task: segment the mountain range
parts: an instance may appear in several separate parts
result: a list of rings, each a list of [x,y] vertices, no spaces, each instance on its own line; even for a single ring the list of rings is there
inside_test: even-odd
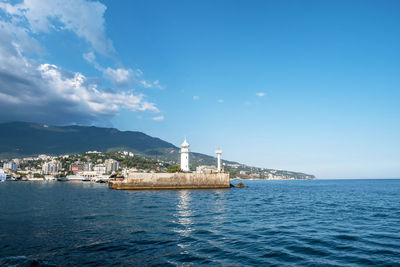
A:
[[[40,154],[56,155],[82,153],[89,151],[98,151],[102,152],[117,151],[127,151],[150,158],[157,158],[162,160],[175,161],[179,160],[179,148],[170,143],[155,137],[136,131],[123,131],[113,128],[106,128],[91,126],[55,126],[43,124],[26,122],[9,122],[5,123],[0,123],[0,159],[33,156]],[[196,165],[215,164],[215,158],[210,156],[198,153],[191,153],[192,162]]]
[[[112,151],[128,151],[147,158],[164,160],[178,163],[179,157],[179,148],[174,145],[159,138],[153,137],[141,132],[135,131],[123,131],[113,128],[106,128],[91,126],[55,126],[37,123],[25,122],[8,122],[6,123],[0,123],[0,159],[6,159],[36,156],[40,154],[58,155],[83,153],[89,151],[109,152]],[[191,152],[191,163],[192,167],[203,165],[216,165],[216,158],[211,156],[199,153]],[[302,177],[306,174],[283,171],[294,177]],[[247,168],[255,168],[239,164],[235,162],[224,160],[224,163],[240,165]]]

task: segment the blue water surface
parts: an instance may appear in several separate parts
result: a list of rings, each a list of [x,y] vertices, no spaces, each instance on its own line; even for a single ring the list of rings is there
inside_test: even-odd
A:
[[[313,181],[244,181],[248,188],[239,188],[215,190],[118,191],[108,189],[107,185],[86,183],[60,182],[0,182],[0,266],[11,265],[38,266],[113,265],[212,266],[298,265],[317,266],[400,265],[400,180],[317,180]]]

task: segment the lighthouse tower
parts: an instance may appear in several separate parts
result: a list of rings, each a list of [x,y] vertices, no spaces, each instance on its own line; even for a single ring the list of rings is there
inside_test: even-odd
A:
[[[189,172],[190,171],[189,166],[189,146],[191,146],[187,143],[186,139],[186,137],[184,141],[181,145],[181,152],[180,150],[181,156],[181,170],[185,172]]]
[[[222,151],[221,149],[217,149],[215,153],[217,154],[217,168],[218,172],[221,172],[222,171],[221,158]]]

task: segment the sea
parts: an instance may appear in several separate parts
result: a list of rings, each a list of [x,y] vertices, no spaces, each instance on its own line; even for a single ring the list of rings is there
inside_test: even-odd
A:
[[[400,180],[304,180],[282,181],[242,181],[248,188],[237,188],[213,190],[184,190],[120,191],[108,189],[106,184],[67,182],[0,182],[0,266],[228,266],[400,266]]]

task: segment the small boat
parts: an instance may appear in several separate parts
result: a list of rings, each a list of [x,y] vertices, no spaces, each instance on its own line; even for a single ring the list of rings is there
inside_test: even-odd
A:
[[[65,177],[59,177],[58,176],[57,181],[65,182],[63,181],[68,181],[67,177],[63,176]]]
[[[100,175],[96,177],[95,177],[94,181],[97,183],[107,183],[109,181],[110,177],[107,175]]]
[[[45,175],[44,178],[45,181],[56,181],[56,178],[54,176],[50,175]]]
[[[72,181],[81,182],[87,179],[88,178],[80,175],[69,175],[66,177],[68,181]]]

